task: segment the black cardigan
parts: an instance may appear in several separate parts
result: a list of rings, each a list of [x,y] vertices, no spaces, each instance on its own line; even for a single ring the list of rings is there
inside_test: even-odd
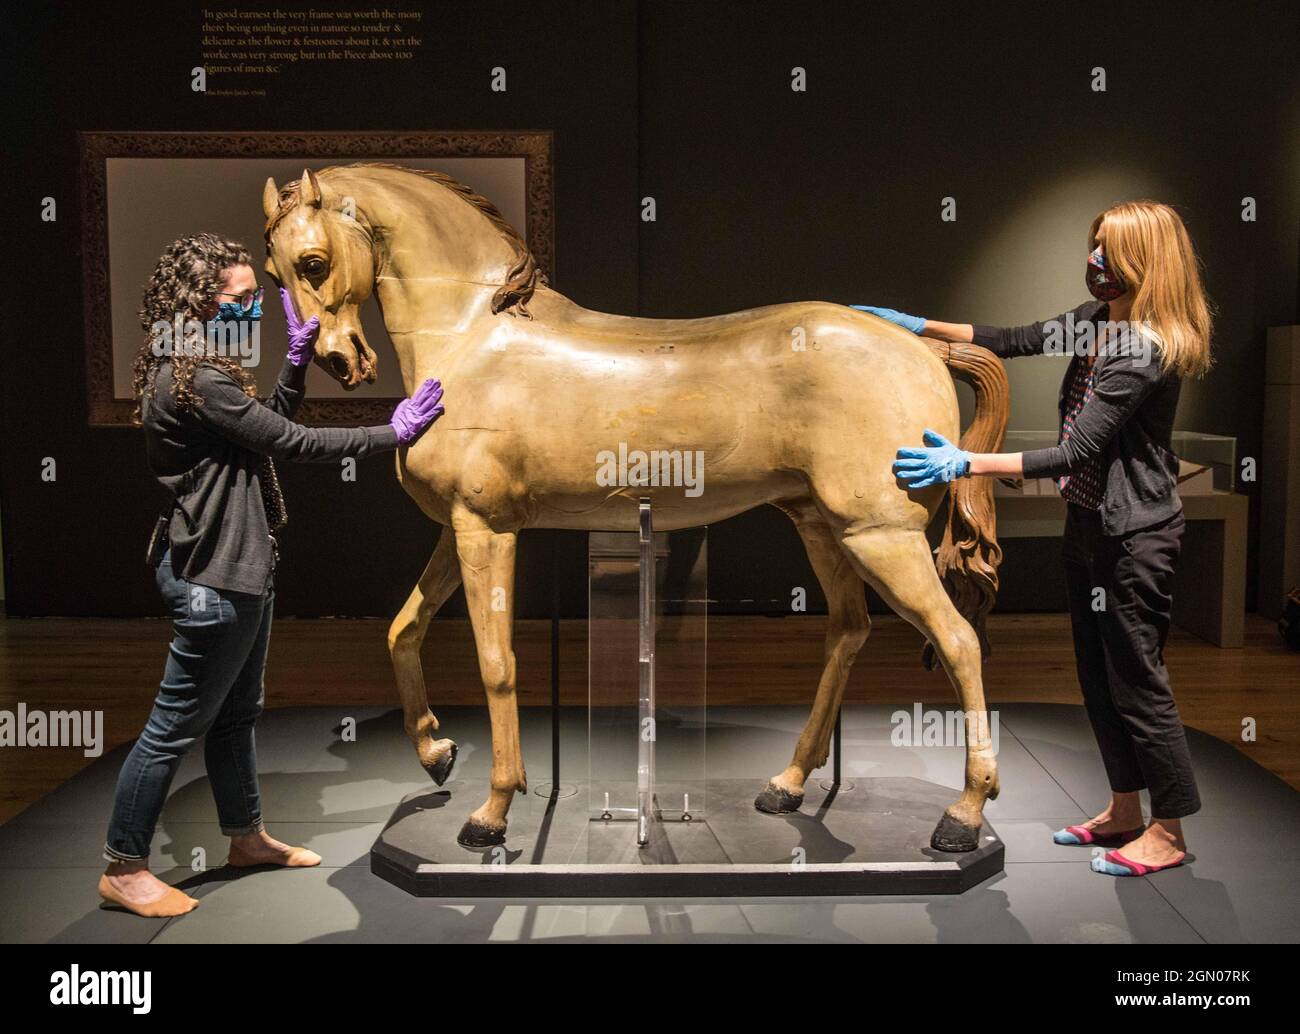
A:
[[[1125,328],[1116,345],[1099,349],[1094,366],[1095,376],[1093,393],[1076,417],[1069,439],[1053,447],[1023,453],[1024,478],[1057,477],[1070,473],[1095,456],[1101,460],[1104,489],[1100,512],[1104,533],[1118,535],[1163,522],[1182,510],[1176,488],[1179,463],[1170,446],[1181,381],[1175,373],[1162,369],[1156,346],[1134,347],[1135,335]],[[1094,342],[1101,340],[1097,325],[1108,319],[1109,307],[1103,302],[1089,301],[1048,321],[1010,328],[974,325],[974,341],[1003,358],[1061,353],[1051,350],[1060,333],[1069,348],[1068,324],[1094,323]],[[1085,356],[1074,354],[1066,371],[1057,402],[1062,422],[1074,363],[1085,361]]]
[[[169,528],[172,567],[178,577],[216,589],[255,594],[267,592],[274,564],[274,551],[258,480],[259,454],[279,460],[324,463],[396,448],[398,443],[393,427],[319,428],[300,425],[292,421],[304,397],[305,368],[295,368],[286,360],[273,395],[263,402],[248,396],[231,374],[206,363],[197,366],[192,385],[202,402],[192,409],[178,410],[173,395],[170,361],[159,366],[155,395],[143,398],[142,416],[149,467],[176,501]]]

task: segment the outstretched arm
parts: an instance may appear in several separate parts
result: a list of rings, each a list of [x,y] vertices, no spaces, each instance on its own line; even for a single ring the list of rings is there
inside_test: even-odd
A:
[[[875,315],[919,335],[947,341],[970,343],[974,341],[972,324],[953,324],[912,315],[889,308],[854,304],[849,307]]]
[[[1007,477],[1023,477],[1023,453],[970,454],[970,465],[969,474],[975,476],[979,475]]]
[[[973,454],[964,451],[931,430],[924,431],[925,448],[907,447],[899,448],[893,470],[909,487],[918,488],[971,475],[1012,476],[1030,478],[1056,478],[1073,473],[1102,454],[1123,425],[1162,382],[1165,376],[1159,363],[1133,349],[1128,353],[1116,355],[1097,367],[1093,391],[1075,416],[1069,435],[1058,445],[1025,453]]]
[[[1001,358],[1008,358],[1048,354],[1047,342],[1066,333],[1068,326],[1092,319],[1102,303],[1091,301],[1048,320],[1015,327],[951,323],[911,315],[886,308],[858,305],[850,307],[871,313],[922,336],[948,341],[979,344]]]
[[[939,483],[949,483],[959,478],[976,475],[1001,476],[1022,476],[1022,453],[990,454],[977,454],[966,452],[933,430],[925,429],[923,436],[925,447],[904,447],[899,449],[892,469],[896,476],[910,489],[922,488]]]
[[[202,395],[202,403],[193,409],[195,417],[207,430],[240,447],[278,460],[321,463],[334,462],[349,456],[362,457],[378,451],[391,450],[414,441],[426,427],[442,415],[441,386],[435,381],[426,381],[411,398],[400,401],[389,424],[354,428],[308,427],[294,422],[248,396],[231,376],[218,368],[204,365],[195,372],[195,390]]]
[[[975,343],[974,330],[972,324],[958,324],[926,319],[924,327],[921,332],[922,336],[934,338],[945,341],[965,343]]]

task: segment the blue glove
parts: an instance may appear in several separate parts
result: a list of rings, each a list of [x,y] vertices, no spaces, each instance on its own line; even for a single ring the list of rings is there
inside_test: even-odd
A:
[[[919,489],[939,483],[947,483],[969,474],[971,455],[960,449],[936,432],[926,429],[923,438],[929,448],[900,448],[892,468],[897,477],[906,483],[908,489]]]
[[[888,308],[860,305],[851,305],[849,307],[878,316],[916,334],[920,334],[924,330],[926,322],[924,318],[907,314]]]

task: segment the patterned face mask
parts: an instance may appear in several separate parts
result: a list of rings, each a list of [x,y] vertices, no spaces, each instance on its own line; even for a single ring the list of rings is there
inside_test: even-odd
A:
[[[221,302],[218,307],[218,311],[214,319],[221,322],[234,321],[242,321],[255,322],[261,319],[262,313],[259,299],[246,309],[239,302]]]
[[[1127,286],[1119,276],[1108,269],[1101,247],[1099,246],[1089,256],[1086,269],[1085,282],[1090,294],[1099,301],[1107,302],[1115,299],[1127,292]]]

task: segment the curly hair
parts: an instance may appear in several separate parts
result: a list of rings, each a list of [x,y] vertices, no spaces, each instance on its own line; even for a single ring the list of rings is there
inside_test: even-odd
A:
[[[133,365],[133,394],[136,401],[131,420],[138,426],[141,422],[141,405],[144,397],[155,395],[157,372],[164,363],[172,363],[173,394],[179,410],[191,409],[203,402],[193,389],[194,374],[199,363],[208,363],[230,372],[250,396],[256,397],[256,384],[247,370],[231,358],[183,348],[157,349],[155,345],[160,332],[154,329],[162,324],[172,327],[176,320],[202,322],[213,308],[224,283],[226,271],[233,267],[250,263],[250,255],[243,244],[209,233],[202,233],[176,240],[164,250],[144,291],[139,318],[146,335]]]

